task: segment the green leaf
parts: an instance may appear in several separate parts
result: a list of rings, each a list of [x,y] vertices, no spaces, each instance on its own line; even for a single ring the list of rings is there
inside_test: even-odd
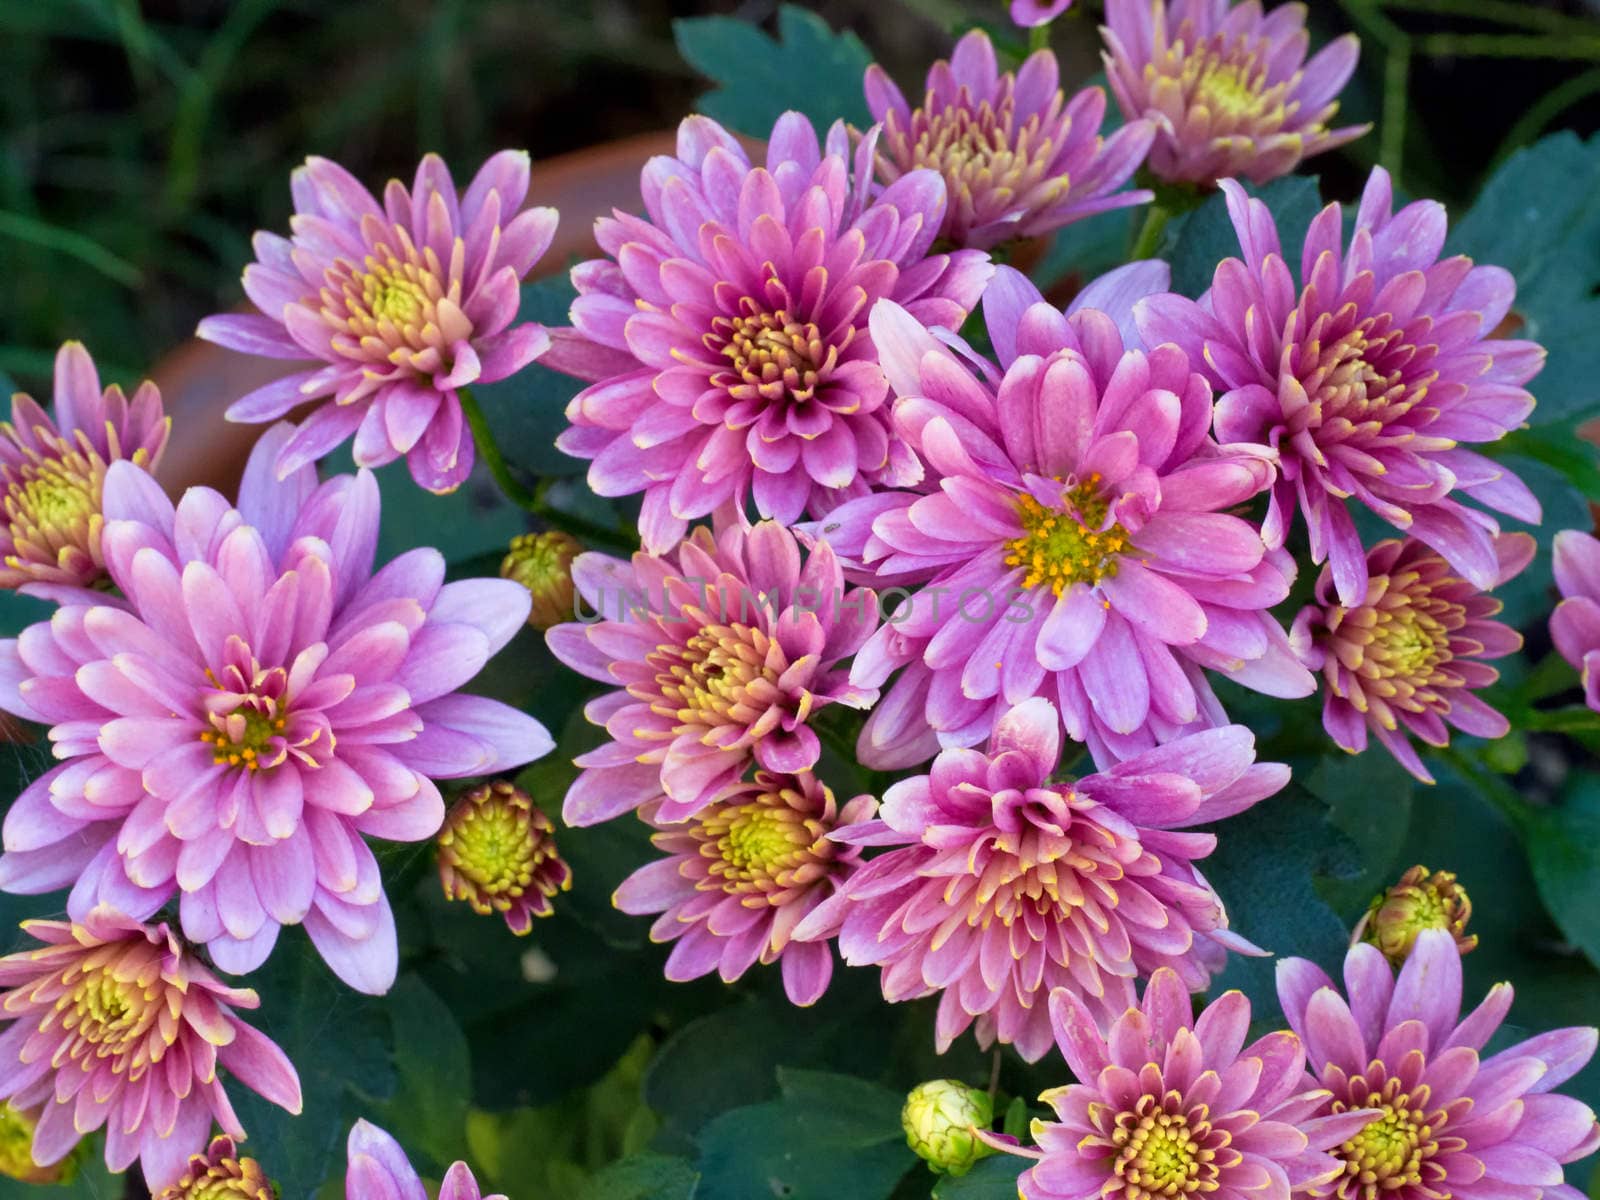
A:
[[[304,1102],[303,1115],[294,1117],[235,1083],[229,1093],[267,1172],[281,1186],[283,1200],[306,1200],[327,1181],[344,1175],[346,1135],[356,1119],[371,1116],[394,1094],[396,1081],[384,1001],[355,994],[334,977],[300,929],[285,930],[272,956],[247,982],[261,995],[262,1009],[246,1018],[282,1048],[299,1072]]]
[[[394,1055],[400,1086],[386,1114],[387,1127],[415,1159],[426,1154],[441,1172],[462,1155],[470,1099],[471,1063],[466,1037],[448,1006],[416,976],[402,976],[386,999],[393,1036]]]
[[[862,89],[863,74],[872,60],[868,50],[853,32],[833,32],[822,18],[796,5],[784,5],[779,12],[777,40],[737,18],[717,16],[678,19],[672,24],[679,51],[691,66],[720,86],[700,98],[700,111],[736,131],[765,139],[777,118],[790,109],[800,111],[822,132],[837,119],[865,128],[872,122]]]
[[[1584,142],[1569,132],[1551,136],[1511,156],[1486,185],[1472,209],[1451,233],[1445,250],[1508,269],[1516,278],[1519,293],[1512,312],[1525,320],[1525,327],[1511,335],[1539,340],[1549,351],[1548,363],[1530,386],[1539,402],[1529,421],[1534,425],[1557,423],[1600,411],[1600,397],[1593,384],[1600,371],[1600,340],[1593,335],[1600,322],[1600,299],[1595,298],[1595,285],[1600,282],[1600,138]]]
[[[1018,1177],[1030,1164],[1030,1160],[1016,1155],[998,1154],[980,1162],[964,1176],[940,1178],[932,1191],[933,1200],[1015,1200],[1018,1195]]]
[[[582,475],[587,469],[586,461],[570,457],[555,448],[555,438],[566,428],[565,405],[587,384],[540,365],[537,361],[502,381],[473,387],[473,394],[483,410],[497,445],[510,465],[531,476],[548,477]],[[576,293],[566,273],[522,286],[518,322],[535,321],[548,326],[566,326],[569,322],[568,313]]]
[[[1323,878],[1352,879],[1361,864],[1354,846],[1331,822],[1325,803],[1294,785],[1217,827],[1218,849],[1198,865],[1226,903],[1232,929],[1273,954],[1307,957],[1326,967],[1337,964],[1349,936],[1346,924],[1322,898],[1317,884]],[[1213,984],[1213,992],[1237,988],[1248,994],[1257,1021],[1272,1020],[1278,1013],[1274,959],[1230,954],[1224,971]]]
[[[779,1071],[780,1099],[724,1113],[710,1122],[699,1134],[701,1183],[695,1193],[696,1200],[750,1200],[767,1195],[792,1200],[835,1200],[844,1195],[856,1200],[885,1200],[917,1159],[906,1146],[898,1115],[903,1096],[857,1078],[811,1071]]]
[[[1533,810],[1527,825],[1528,859],[1544,905],[1562,931],[1585,952],[1592,964],[1600,965],[1600,775],[1585,773],[1574,776],[1558,805]]]
[[[575,1195],[574,1200],[690,1200],[695,1194],[699,1175],[686,1159],[646,1153],[628,1157],[611,1164],[594,1175]]]
[[[1321,893],[1349,918],[1354,918],[1377,892],[1388,886],[1407,865],[1397,862],[1410,822],[1416,782],[1390,755],[1376,748],[1360,755],[1335,754],[1324,757],[1304,780],[1306,788],[1329,805],[1329,821],[1354,843],[1362,869],[1359,875],[1349,879],[1325,879]]]
[[[1240,256],[1239,240],[1229,217],[1224,196],[1219,191],[1193,212],[1174,220],[1168,229],[1162,255],[1172,265],[1172,291],[1195,298],[1211,287],[1215,269],[1223,259]],[[1298,272],[1300,253],[1307,229],[1322,206],[1316,180],[1294,175],[1274,181],[1259,189],[1246,188],[1265,203],[1275,219],[1290,270]]]

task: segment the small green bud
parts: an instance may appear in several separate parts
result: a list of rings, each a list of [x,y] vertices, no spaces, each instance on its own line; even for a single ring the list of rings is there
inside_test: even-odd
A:
[[[908,1145],[936,1173],[958,1176],[966,1174],[976,1162],[994,1153],[994,1149],[979,1139],[976,1131],[989,1129],[993,1119],[993,1101],[988,1092],[946,1079],[924,1082],[909,1092],[901,1114]]]
[[[1426,867],[1419,864],[1406,871],[1395,885],[1375,897],[1356,931],[1356,937],[1378,947],[1394,966],[1402,965],[1410,953],[1420,932],[1426,929],[1442,929],[1451,933],[1462,955],[1477,947],[1478,937],[1464,932],[1471,915],[1471,901],[1453,873],[1442,871],[1430,873]]]
[[[571,574],[571,563],[585,549],[576,539],[561,531],[548,531],[540,534],[525,534],[514,538],[500,568],[501,577],[519,583],[529,591],[533,601],[528,624],[541,631],[574,618],[575,590]]]

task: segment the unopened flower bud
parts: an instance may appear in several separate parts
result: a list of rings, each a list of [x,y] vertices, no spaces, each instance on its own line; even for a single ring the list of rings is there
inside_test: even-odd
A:
[[[934,1172],[958,1176],[966,1174],[975,1163],[996,1151],[977,1137],[978,1130],[988,1128],[993,1119],[993,1100],[986,1092],[954,1080],[926,1081],[909,1092],[901,1114],[908,1145]]]
[[[1378,947],[1395,966],[1402,964],[1409,955],[1419,933],[1426,929],[1444,929],[1453,935],[1460,953],[1465,954],[1477,946],[1478,937],[1464,932],[1471,915],[1471,901],[1453,873],[1444,871],[1430,873],[1426,867],[1419,864],[1406,871],[1395,885],[1375,897],[1357,929],[1357,938]]]
[[[277,1190],[254,1159],[239,1156],[232,1138],[224,1135],[213,1139],[206,1153],[191,1155],[183,1174],[178,1180],[155,1195],[154,1200],[277,1200]]]
[[[533,602],[528,624],[541,631],[573,618],[575,594],[571,573],[571,563],[585,549],[576,539],[561,531],[548,531],[542,533],[521,535],[513,539],[500,568],[501,577],[518,582],[530,592]]]
[[[551,897],[571,887],[571,872],[556,850],[552,824],[524,792],[507,781],[495,781],[469,790],[452,807],[438,836],[438,861],[442,886],[448,899],[467,901],[480,916],[500,911],[512,932],[520,936],[530,932],[532,917],[552,914]]]
[[[32,1157],[32,1148],[37,1122],[33,1116],[12,1106],[9,1102],[0,1102],[0,1175],[28,1183],[45,1184],[70,1182],[76,1177],[79,1161],[84,1155],[85,1150],[83,1142],[64,1158],[49,1166],[39,1166]]]

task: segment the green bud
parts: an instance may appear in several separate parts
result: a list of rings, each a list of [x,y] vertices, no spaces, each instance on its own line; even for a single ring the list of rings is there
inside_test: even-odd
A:
[[[1442,929],[1451,933],[1462,955],[1477,947],[1478,937],[1464,932],[1471,915],[1471,901],[1453,873],[1441,871],[1431,873],[1420,863],[1407,871],[1395,885],[1375,897],[1357,929],[1357,938],[1378,947],[1395,967],[1401,965],[1409,955],[1420,932],[1426,929]]]
[[[978,1138],[977,1131],[989,1129],[993,1119],[993,1101],[988,1092],[946,1079],[924,1082],[909,1092],[901,1114],[908,1145],[936,1173],[960,1176],[968,1172],[976,1162],[994,1153],[994,1149]]]
[[[585,549],[576,539],[561,531],[548,531],[540,534],[524,534],[513,539],[500,569],[501,577],[518,582],[529,591],[533,601],[528,624],[541,631],[574,618],[575,590],[571,575],[571,563]]]

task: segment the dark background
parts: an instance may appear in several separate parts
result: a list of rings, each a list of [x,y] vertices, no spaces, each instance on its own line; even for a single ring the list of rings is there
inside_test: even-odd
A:
[[[339,0],[0,0],[0,376],[38,391],[61,339],[82,337],[113,379],[133,379],[189,334],[199,316],[239,302],[238,280],[255,227],[282,228],[289,213],[288,171],[309,152],[333,156],[376,187],[393,174],[409,175],[421,150],[442,151],[463,181],[493,148],[523,145],[539,160],[633,133],[671,128],[705,88],[673,48],[672,18],[716,11],[764,21],[775,0],[690,3],[661,0]],[[1330,193],[1349,197],[1376,156],[1403,161],[1403,185],[1458,204],[1469,199],[1491,161],[1544,126],[1590,130],[1600,123],[1600,23],[1576,0],[1316,0],[1314,18],[1320,38],[1357,26],[1365,33],[1362,68],[1345,99],[1347,116],[1378,120],[1386,79],[1395,89],[1389,112],[1405,121],[1318,165]],[[929,62],[949,49],[953,31],[981,21],[1022,51],[1000,0],[833,0],[811,6],[836,27],[853,27],[911,92]],[[1081,0],[1053,35],[1071,82],[1097,72],[1097,0]]]

